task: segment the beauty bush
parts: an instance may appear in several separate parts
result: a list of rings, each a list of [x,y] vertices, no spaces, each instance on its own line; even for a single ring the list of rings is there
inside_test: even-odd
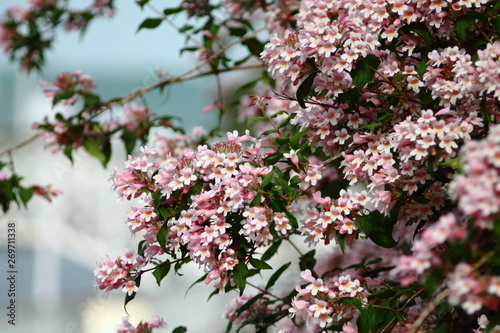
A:
[[[119,257],[103,256],[95,269],[95,285],[104,291],[123,290],[126,306],[140,290],[141,276],[152,273],[159,286],[167,275],[181,273],[184,264],[192,262],[199,267],[200,277],[195,283],[204,283],[216,293],[232,293],[235,297],[223,311],[229,332],[245,327],[254,332],[482,332],[500,330],[500,302],[500,1],[389,0],[181,1],[177,7],[157,9],[146,0],[135,1],[142,8],[154,8],[158,16],[138,19],[140,34],[178,17],[187,22],[177,30],[187,38],[181,54],[192,53],[199,63],[192,70],[177,77],[158,72],[158,83],[110,100],[102,99],[92,78],[80,72],[64,73],[42,86],[55,107],[72,109],[70,116],[59,113],[33,126],[53,152],[62,151],[70,160],[75,149],[83,148],[106,166],[111,156],[111,140],[119,137],[129,155],[123,166],[117,166],[110,179],[119,199],[135,202],[124,222],[138,241],[137,248],[125,250]],[[146,107],[144,94],[177,82],[211,74],[216,79],[216,101],[202,111],[219,112],[219,124],[209,132],[196,127],[190,135],[177,125],[173,116],[159,116]],[[72,11],[60,1],[32,1],[30,9],[11,8],[0,21],[0,45],[25,70],[42,69],[45,48],[53,46],[22,37],[20,27],[28,22],[38,29],[50,15],[58,15],[51,25],[68,24]],[[82,24],[70,25],[71,29],[84,29],[94,17],[110,15],[114,9],[110,1],[97,1],[90,6]],[[117,332],[146,332],[166,326],[162,319],[155,317],[134,327],[125,319]],[[255,75],[239,87],[225,87],[222,74],[251,69]],[[26,204],[32,193],[22,188],[9,199]],[[286,243],[295,250],[296,260],[279,260]],[[242,122],[235,128],[221,126],[225,117]],[[225,52],[240,44],[242,52]],[[179,325],[173,332],[185,332],[188,328]],[[268,261],[275,256],[278,264],[273,268]],[[264,270],[269,270],[268,279],[259,278]],[[0,188],[0,195],[7,196],[8,189]]]

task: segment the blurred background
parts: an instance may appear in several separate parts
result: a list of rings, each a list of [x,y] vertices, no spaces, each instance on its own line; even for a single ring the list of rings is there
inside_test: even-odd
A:
[[[126,314],[123,308],[124,294],[120,291],[108,295],[94,288],[93,272],[101,256],[108,254],[112,257],[122,254],[124,249],[135,248],[140,239],[132,239],[124,222],[129,209],[128,203],[118,203],[108,180],[114,167],[121,168],[126,157],[121,144],[116,142],[108,170],[104,170],[98,161],[82,151],[75,155],[74,166],[61,154],[51,154],[37,141],[13,153],[16,172],[25,177],[24,184],[50,185],[65,192],[51,203],[34,197],[27,210],[14,207],[7,215],[0,217],[0,316],[0,332],[101,333],[116,332],[116,328]],[[79,70],[93,77],[103,98],[108,99],[156,82],[155,70],[166,71],[174,75],[179,74],[193,66],[196,62],[189,55],[181,58],[178,51],[183,45],[183,37],[179,37],[171,27],[164,23],[159,29],[136,32],[138,26],[145,17],[155,17],[155,13],[146,8],[142,11],[133,0],[116,1],[117,9],[114,18],[94,20],[83,37],[74,32],[59,34],[52,50],[46,55],[47,65],[41,75],[19,73],[17,65],[9,62],[5,54],[0,53],[0,152],[32,136],[31,125],[51,113],[51,101],[44,97],[40,85],[42,80],[53,81],[60,72]],[[228,297],[217,297],[205,302],[212,289],[201,284],[193,287],[185,297],[187,288],[203,274],[194,267],[186,267],[184,277],[169,277],[158,287],[150,275],[142,280],[140,293],[127,307],[133,325],[157,315],[164,317],[170,331],[178,325],[186,325],[190,332],[221,332],[225,330],[225,322],[220,319]],[[215,123],[216,114],[201,113],[203,107],[213,102],[210,92],[214,84],[211,77],[177,84],[166,89],[165,94],[152,93],[148,98],[148,104],[154,113],[180,116],[187,131],[200,124],[210,130]],[[7,324],[7,223],[16,223],[16,326]],[[28,6],[28,1],[1,0],[0,7],[2,13],[11,5]],[[74,7],[87,6],[92,0],[73,0]]]

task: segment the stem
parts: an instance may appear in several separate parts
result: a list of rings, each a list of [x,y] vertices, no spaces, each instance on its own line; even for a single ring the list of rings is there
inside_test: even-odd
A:
[[[0,155],[1,156],[8,154],[10,155],[12,152],[20,148],[25,146],[39,138],[41,135],[42,137],[42,133],[38,133],[25,140],[13,147],[5,150],[6,151],[1,152]]]
[[[397,312],[399,311],[393,308],[381,305],[373,304],[371,305],[375,308],[378,308],[388,310],[393,312]]]
[[[299,254],[301,257],[303,254],[297,246],[288,238],[286,238],[286,239]]]
[[[247,281],[247,284],[263,293],[268,295],[272,297],[282,301],[282,298],[279,297],[259,287]]]

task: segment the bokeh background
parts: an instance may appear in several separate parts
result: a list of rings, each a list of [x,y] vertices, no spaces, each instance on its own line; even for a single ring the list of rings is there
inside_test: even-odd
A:
[[[93,270],[102,255],[119,256],[125,248],[136,248],[138,240],[132,239],[124,221],[129,208],[128,203],[119,203],[108,179],[114,167],[121,168],[126,155],[118,141],[114,144],[113,158],[107,170],[84,152],[76,153],[73,166],[61,153],[53,155],[37,141],[13,153],[16,171],[25,177],[24,184],[51,184],[65,193],[51,203],[39,198],[32,199],[27,210],[15,208],[0,218],[0,332],[97,333],[115,332],[125,312],[123,308],[124,295],[120,290],[108,295],[94,288]],[[137,27],[144,18],[156,14],[147,8],[141,11],[133,0],[116,1],[117,10],[113,19],[98,19],[92,23],[84,36],[60,31],[52,51],[47,54],[47,65],[41,75],[19,73],[16,65],[9,62],[5,54],[0,54],[0,152],[32,136],[31,124],[54,112],[40,88],[41,80],[53,81],[60,72],[79,70],[93,77],[103,98],[116,97],[156,81],[155,70],[164,70],[174,75],[179,74],[193,66],[196,62],[190,54],[180,58],[178,51],[185,41],[166,23],[154,31],[144,30],[136,33]],[[150,275],[142,280],[140,293],[127,307],[132,324],[157,314],[164,317],[170,331],[178,325],[187,325],[189,332],[221,332],[226,327],[221,315],[229,296],[213,298],[209,303],[205,301],[212,290],[202,284],[194,286],[185,296],[187,288],[203,274],[193,266],[185,268],[183,277],[168,277],[159,288]],[[164,94],[154,93],[148,95],[148,104],[155,113],[180,116],[187,130],[200,125],[210,129],[215,123],[216,114],[202,114],[201,109],[213,102],[210,92],[214,84],[213,79],[206,78],[177,84],[166,89]],[[16,223],[17,288],[16,293],[16,326],[7,324],[7,223]],[[1,0],[0,12],[15,4],[26,8],[28,1]],[[72,0],[71,4],[76,7],[88,5],[92,0]],[[154,2],[161,8],[166,5],[162,0]]]

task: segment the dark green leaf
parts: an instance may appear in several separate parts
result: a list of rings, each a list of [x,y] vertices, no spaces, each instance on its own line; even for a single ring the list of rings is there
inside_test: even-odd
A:
[[[159,287],[162,280],[168,273],[170,271],[171,265],[169,260],[167,260],[167,261],[158,265],[152,273],[155,278],[158,285]]]
[[[280,277],[285,270],[291,265],[291,262],[288,262],[282,266],[271,276],[266,285],[265,289],[268,290],[273,287],[276,282]]]
[[[380,63],[380,59],[374,55],[370,54],[365,57],[359,59],[356,63],[355,67],[351,73],[352,81],[353,85],[358,88],[362,88],[368,83],[372,81],[376,70],[377,70]]]
[[[298,226],[298,222],[296,218],[292,213],[287,210],[285,210],[285,213],[289,221],[290,226],[294,229],[296,229],[300,226]]]
[[[70,160],[70,161],[72,165],[74,161],[73,160],[72,154],[73,148],[72,144],[69,144],[65,146],[63,152],[66,157]]]
[[[187,328],[184,326],[179,326],[175,328],[172,332],[173,333],[183,333],[187,332]]]
[[[207,278],[207,274],[205,274],[189,286],[185,293],[185,298],[187,294],[192,287],[197,284],[203,281]]]
[[[128,293],[126,294],[124,304],[124,309],[127,314],[128,315],[129,315],[126,308],[127,304],[135,298],[136,294],[136,292],[133,292],[133,293],[129,295]],[[136,277],[134,281],[135,281],[137,287],[141,286],[140,285],[141,279],[141,275],[140,275]]]
[[[83,145],[86,151],[92,156],[96,158],[101,162],[104,167],[106,167],[110,157],[110,151],[111,147],[109,143],[109,141],[107,141],[108,146],[101,147],[99,143],[95,138],[91,137],[87,137],[85,140]]]
[[[247,33],[248,29],[239,27],[229,27],[229,31],[232,36],[242,37]]]
[[[417,72],[420,77],[421,78],[422,78],[427,69],[427,66],[429,59],[426,53],[422,58],[421,62],[420,63],[417,67]]]
[[[498,16],[496,17],[491,19],[491,24],[497,33],[498,34],[500,34],[500,16]]]
[[[148,3],[149,3],[150,0],[136,0],[136,3],[142,8]]]
[[[165,222],[160,229],[157,234],[156,238],[159,244],[164,251],[167,252],[166,246],[166,242],[168,233],[168,229],[167,222]]]
[[[247,121],[247,127],[248,127],[252,124],[259,121],[267,121],[268,119],[267,117],[263,116],[259,117],[256,117],[252,118]]]
[[[465,42],[466,36],[468,31],[472,25],[474,25],[476,19],[471,15],[470,14],[466,14],[457,18],[454,23],[455,30],[458,41],[462,43]]]
[[[167,16],[184,11],[186,9],[182,7],[176,7],[174,8],[167,8],[163,10],[164,15]]]
[[[305,100],[308,96],[310,92],[312,87],[317,73],[313,72],[302,82],[298,88],[296,93],[296,97],[297,101],[301,107],[305,109],[306,107]]]
[[[280,246],[282,241],[280,240],[273,242],[271,246],[267,249],[261,257],[262,260],[265,261],[269,260],[277,251]]]
[[[144,245],[146,240],[143,240],[138,243],[137,255],[138,254],[140,256],[144,257],[144,253],[146,248]]]
[[[271,181],[274,176],[274,171],[275,173],[274,167],[262,180],[260,187],[263,188],[267,186]]]
[[[153,29],[157,27],[162,23],[163,19],[164,18],[146,18],[139,26],[137,30],[138,31],[145,28],[148,29]]]
[[[421,22],[413,22],[407,26],[407,30],[410,32],[416,33],[418,35],[423,39],[425,43],[427,48],[430,48],[433,42],[433,38],[427,27],[425,23]]]
[[[63,100],[66,100],[74,96],[74,92],[72,91],[62,91],[54,96],[52,101],[52,105],[54,106],[58,103]]]
[[[308,269],[312,271],[313,271],[314,267],[316,264],[315,254],[315,250],[313,249],[300,257],[299,262],[299,266],[301,271],[307,270]]]
[[[254,258],[250,258],[250,260],[249,261],[252,266],[257,269],[272,269],[272,267],[268,264],[265,261]]]
[[[345,304],[349,304],[355,306],[360,312],[363,308],[362,307],[362,303],[359,299],[351,297],[344,297],[340,299],[340,302]]]
[[[182,33],[186,32],[194,28],[194,26],[187,24],[186,24],[179,28],[179,32]],[[181,50],[181,54],[183,50],[185,51],[189,51],[189,49],[197,50],[200,48],[194,47],[188,47],[190,48],[185,48]]]
[[[372,305],[370,304],[366,309],[362,309],[358,318],[357,323],[359,333],[370,333],[376,321],[376,318],[375,311]]]
[[[87,109],[91,110],[95,108],[100,102],[100,97],[97,95],[91,93],[87,93],[84,97],[84,107]]]
[[[120,137],[125,147],[126,152],[129,156],[133,151],[135,147],[137,140],[135,133],[126,129],[124,129],[121,136]]]
[[[258,38],[253,37],[242,41],[242,44],[246,46],[250,52],[252,54],[258,57],[260,57],[260,53],[264,50],[264,44],[257,39]]]
[[[32,197],[34,193],[34,191],[33,187],[27,188],[20,187],[18,192],[21,200],[25,207],[26,207],[28,202]]]
[[[355,221],[358,228],[369,238],[376,244],[383,247],[387,248],[391,248],[397,245],[398,242],[393,239],[392,236],[393,225],[388,217],[384,216],[378,211],[374,210],[369,215],[357,217]]]
[[[246,280],[249,273],[249,271],[245,263],[241,262],[240,261],[233,269],[233,278],[237,288],[239,289],[240,293],[240,295],[242,295],[246,285]]]
[[[336,233],[336,240],[343,254],[345,254],[345,236],[344,234]]]

